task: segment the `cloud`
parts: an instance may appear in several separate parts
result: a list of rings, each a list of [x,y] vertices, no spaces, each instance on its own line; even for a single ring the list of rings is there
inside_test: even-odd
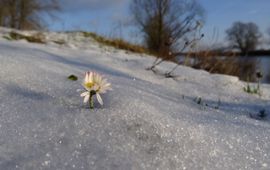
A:
[[[107,9],[109,8],[118,6],[124,3],[126,3],[130,0],[61,0],[59,1],[62,7],[62,10],[66,12],[74,12],[86,10],[96,10]]]

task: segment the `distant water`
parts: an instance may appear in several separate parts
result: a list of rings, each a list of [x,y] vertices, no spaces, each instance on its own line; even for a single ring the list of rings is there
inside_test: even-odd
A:
[[[269,83],[270,85],[270,56],[262,56],[258,57],[255,57],[257,61],[258,64],[257,67],[263,74],[264,75],[262,81],[264,83]]]
[[[263,78],[261,79],[261,83],[265,83],[270,84],[270,56],[260,56],[256,57],[239,57],[240,61],[242,61],[244,63],[248,61],[252,61],[252,63],[256,64],[256,71],[253,72],[255,76],[256,72],[257,71],[261,71],[263,74]],[[184,63],[185,57],[183,56],[179,56],[178,59],[180,61],[183,63]],[[197,61],[192,58],[189,58],[190,62],[194,64]],[[242,79],[241,77],[240,79]]]

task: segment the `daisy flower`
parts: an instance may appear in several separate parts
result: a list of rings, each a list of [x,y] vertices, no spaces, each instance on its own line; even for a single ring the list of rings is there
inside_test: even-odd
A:
[[[107,90],[111,90],[111,84],[107,82],[107,79],[104,79],[100,74],[93,72],[89,72],[89,71],[85,73],[85,76],[83,84],[82,84],[86,91],[81,94],[81,97],[84,97],[84,103],[90,102],[89,103],[91,109],[93,109],[94,108],[93,97],[95,94],[98,101],[101,105],[103,105],[103,101],[100,95],[106,93]]]

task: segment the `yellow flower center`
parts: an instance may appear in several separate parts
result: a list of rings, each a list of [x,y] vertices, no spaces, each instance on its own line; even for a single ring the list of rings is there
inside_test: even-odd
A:
[[[86,84],[85,82],[85,87],[89,88],[89,89],[93,87],[94,85],[94,83],[92,82],[87,82]]]

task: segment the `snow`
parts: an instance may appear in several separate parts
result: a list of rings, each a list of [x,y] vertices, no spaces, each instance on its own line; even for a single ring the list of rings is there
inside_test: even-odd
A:
[[[179,76],[175,79],[170,79],[146,70],[155,59],[151,56],[135,54],[124,51],[102,46],[90,38],[86,39],[79,33],[45,33],[47,44],[35,44],[24,41],[8,41],[1,37],[9,33],[9,29],[0,28],[0,118],[0,169],[12,170],[17,169],[106,169],[179,169],[269,169],[270,163],[270,127],[269,116],[262,120],[251,118],[250,114],[255,114],[264,108],[269,115],[270,107],[270,85],[262,84],[262,96],[247,93],[242,90],[247,85],[236,77],[216,74],[212,75],[205,71],[180,66],[174,74]],[[113,90],[102,96],[104,100],[104,106],[99,106],[95,100],[95,110],[90,110],[83,102],[80,93],[83,89],[81,84],[83,80],[84,72],[89,70],[99,72],[105,76],[112,85]],[[173,63],[166,62],[157,68],[161,71],[165,71],[173,67]],[[72,74],[79,76],[79,81],[71,81],[66,78]],[[53,40],[65,39],[65,45],[53,44]],[[201,98],[202,104],[197,104],[196,99]],[[22,32],[29,35],[33,32]]]

